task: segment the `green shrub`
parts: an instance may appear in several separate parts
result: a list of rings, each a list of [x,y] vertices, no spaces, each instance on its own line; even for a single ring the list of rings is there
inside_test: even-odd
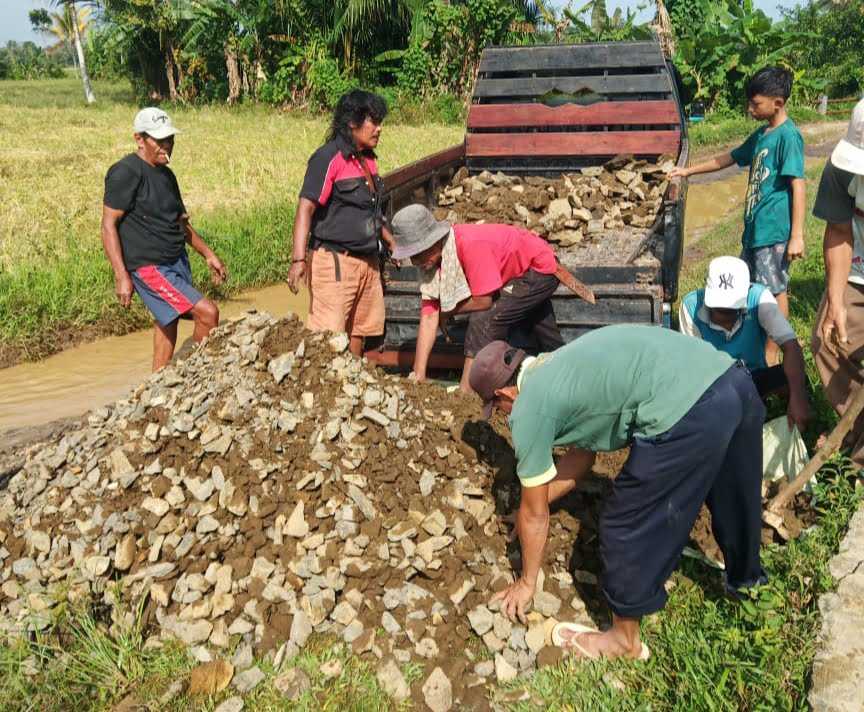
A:
[[[59,78],[64,76],[65,72],[64,68],[56,58],[48,54],[44,49],[29,41],[21,43],[11,41],[6,44],[5,48],[0,48],[0,79],[21,80]]]

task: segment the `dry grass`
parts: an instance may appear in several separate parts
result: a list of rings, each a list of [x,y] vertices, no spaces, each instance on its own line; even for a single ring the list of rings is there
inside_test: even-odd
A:
[[[98,247],[98,230],[104,175],[109,165],[135,148],[131,133],[131,122],[137,108],[117,85],[95,86],[98,94],[106,97],[104,105],[88,108],[79,105],[77,82],[68,79],[36,82],[3,82],[0,86],[0,130],[4,138],[0,150],[0,203],[3,207],[3,219],[0,225],[0,264],[7,270],[55,262],[83,248]],[[185,132],[178,137],[173,166],[192,217],[222,211],[244,211],[255,206],[296,199],[308,157],[322,141],[328,117],[300,117],[263,107],[232,109],[216,106],[174,108],[171,112],[175,122]],[[457,127],[431,126],[421,127],[386,126],[379,152],[382,171],[386,171],[458,141],[462,131]]]

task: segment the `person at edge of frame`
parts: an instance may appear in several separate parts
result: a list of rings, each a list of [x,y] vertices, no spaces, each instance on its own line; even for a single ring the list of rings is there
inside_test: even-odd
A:
[[[827,399],[841,417],[856,396],[862,384],[862,355],[864,351],[864,99],[854,107],[846,137],[838,143],[824,167],[813,209],[814,216],[826,222],[823,243],[826,286],[814,325],[811,340],[811,350]],[[860,415],[843,443],[851,449],[851,459],[858,468],[864,468],[864,415]]]

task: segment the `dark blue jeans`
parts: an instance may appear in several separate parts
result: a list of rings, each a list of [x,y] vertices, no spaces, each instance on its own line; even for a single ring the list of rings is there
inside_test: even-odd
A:
[[[753,585],[765,578],[760,564],[761,516],[762,432],[765,409],[747,369],[735,365],[712,384],[683,418],[667,432],[652,438],[634,438],[628,460],[614,482],[612,495],[605,505],[600,524],[601,553],[604,565],[602,587],[612,610],[622,617],[639,617],[662,609],[666,601],[665,583],[677,565],[703,502],[711,511],[713,533],[725,557],[727,585],[735,589]]]

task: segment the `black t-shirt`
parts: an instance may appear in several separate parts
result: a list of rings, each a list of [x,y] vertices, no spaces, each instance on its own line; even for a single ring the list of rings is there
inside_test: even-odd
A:
[[[124,211],[125,215],[119,222],[118,228],[126,270],[132,271],[142,266],[170,264],[176,262],[185,252],[185,234],[181,221],[186,212],[176,178],[167,166],[152,166],[133,153],[126,156],[109,168],[105,180],[104,204],[110,208]]]
[[[849,192],[849,187],[855,174],[836,168],[829,158],[824,167],[813,209],[814,216],[830,223],[841,224],[852,222],[855,211],[855,198]]]

